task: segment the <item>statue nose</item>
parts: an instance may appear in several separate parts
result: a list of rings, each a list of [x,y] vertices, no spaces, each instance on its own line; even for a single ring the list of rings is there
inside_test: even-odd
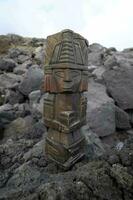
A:
[[[71,74],[69,70],[67,70],[66,69],[65,74],[64,80],[68,82],[72,81],[71,78]]]

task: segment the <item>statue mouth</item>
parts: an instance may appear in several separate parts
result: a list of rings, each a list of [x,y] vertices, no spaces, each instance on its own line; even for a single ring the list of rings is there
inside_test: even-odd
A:
[[[72,91],[72,88],[68,87],[64,87],[63,90],[68,91]]]
[[[63,89],[72,90],[73,84],[71,83],[65,83],[63,87]]]

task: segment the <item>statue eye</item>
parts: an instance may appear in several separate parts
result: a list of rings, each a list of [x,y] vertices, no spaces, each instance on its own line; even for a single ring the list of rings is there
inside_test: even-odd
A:
[[[88,74],[89,75],[87,71],[83,71],[82,75],[85,77],[86,75],[88,78]]]
[[[57,71],[56,70],[55,75],[60,78],[64,78],[64,72],[62,71]]]
[[[80,72],[78,71],[72,71],[72,77],[74,78],[80,76]]]

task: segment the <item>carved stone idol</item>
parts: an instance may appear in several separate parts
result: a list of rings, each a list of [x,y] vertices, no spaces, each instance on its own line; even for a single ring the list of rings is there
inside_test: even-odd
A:
[[[45,153],[48,159],[50,159],[54,161],[65,168],[68,168],[84,156],[84,144],[85,140],[82,134],[81,128],[86,122],[86,114],[87,100],[83,93],[83,92],[88,90],[88,70],[87,66],[88,62],[88,41],[78,34],[70,30],[65,30],[49,37],[48,36],[47,40],[45,67],[44,92],[45,90],[44,107],[44,123],[47,128],[48,132],[46,137],[45,146]]]

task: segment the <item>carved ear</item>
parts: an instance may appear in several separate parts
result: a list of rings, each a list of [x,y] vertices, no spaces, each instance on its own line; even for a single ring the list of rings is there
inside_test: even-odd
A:
[[[79,88],[80,92],[82,92],[89,90],[88,89],[88,73],[86,72],[82,72],[80,86],[80,90]]]
[[[51,92],[56,93],[57,92],[56,88],[56,84],[52,75],[53,74],[46,74],[44,80],[44,92]]]
[[[56,93],[57,92],[56,83],[53,76],[51,74],[50,81],[50,92]]]
[[[44,83],[44,92],[50,92],[50,84],[51,80],[50,82],[51,76],[52,75],[48,74],[46,76],[45,74]]]

